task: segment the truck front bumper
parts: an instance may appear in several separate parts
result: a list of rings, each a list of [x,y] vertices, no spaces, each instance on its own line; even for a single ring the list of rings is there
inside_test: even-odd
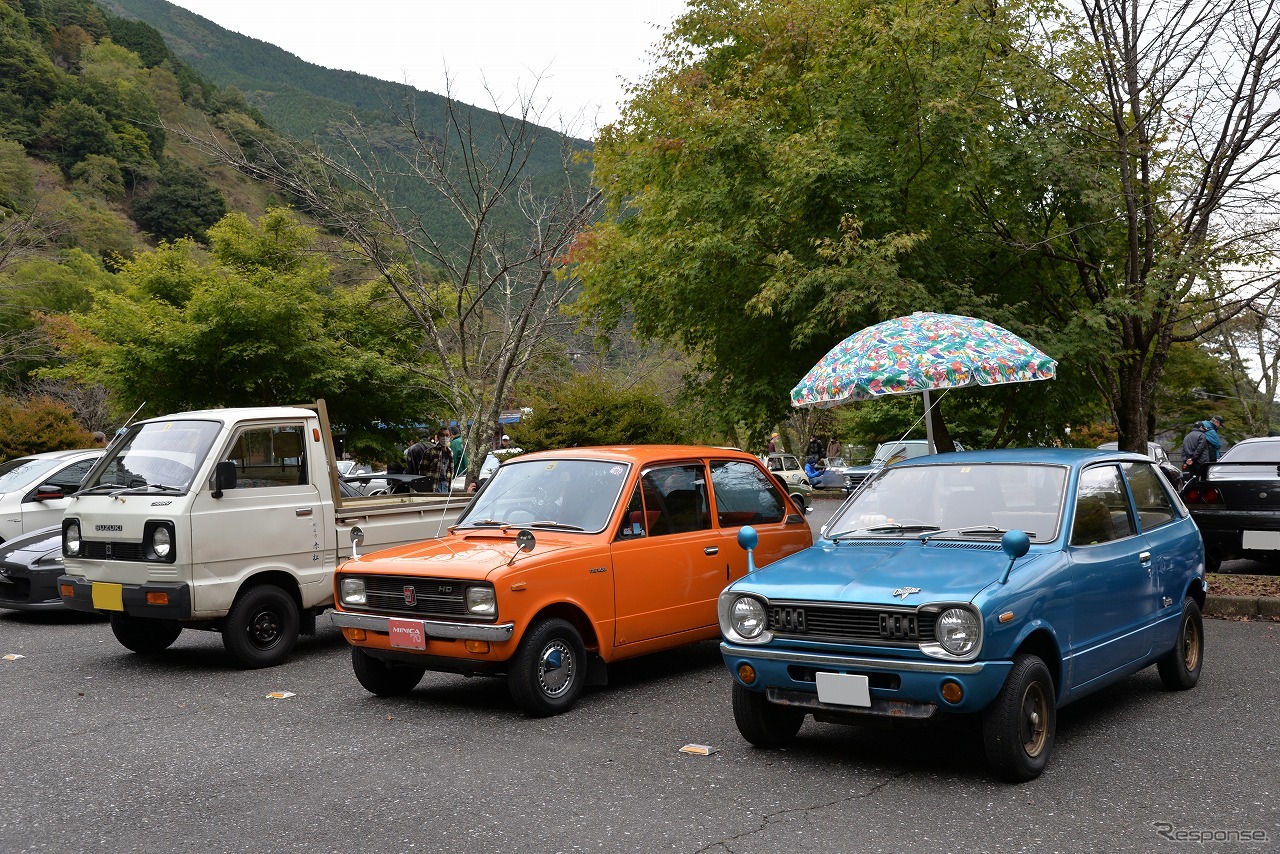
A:
[[[136,585],[90,581],[80,576],[61,575],[58,579],[58,588],[63,604],[70,609],[92,613],[122,613],[132,616],[156,619],[187,620],[191,618],[191,590],[187,583],[151,583]]]

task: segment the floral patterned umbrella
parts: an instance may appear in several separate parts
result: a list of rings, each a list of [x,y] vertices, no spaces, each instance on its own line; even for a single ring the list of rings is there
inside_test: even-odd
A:
[[[924,393],[927,406],[930,390],[1053,379],[1057,362],[1021,338],[992,323],[970,317],[926,312],[918,312],[867,327],[841,342],[816,364],[790,393],[794,407],[826,407],[893,394]]]

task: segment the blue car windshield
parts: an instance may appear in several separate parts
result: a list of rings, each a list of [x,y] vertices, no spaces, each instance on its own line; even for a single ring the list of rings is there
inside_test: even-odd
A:
[[[1057,538],[1061,519],[1068,468],[1055,465],[1019,464],[937,464],[930,465],[892,466],[885,469],[839,510],[827,526],[828,537],[879,536],[996,537],[1011,529],[1023,530],[1033,542],[1049,542]]]

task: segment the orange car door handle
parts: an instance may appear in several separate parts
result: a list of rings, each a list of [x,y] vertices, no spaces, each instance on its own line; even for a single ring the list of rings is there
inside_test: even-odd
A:
[[[718,554],[719,548],[714,546],[704,547],[704,554],[708,556],[712,556]]]

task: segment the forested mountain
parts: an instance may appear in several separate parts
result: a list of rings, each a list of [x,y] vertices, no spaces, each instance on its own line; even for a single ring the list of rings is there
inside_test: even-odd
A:
[[[382,144],[392,147],[403,146],[403,130],[392,121],[392,113],[404,110],[407,98],[421,126],[438,135],[444,132],[447,104],[443,96],[347,71],[328,69],[309,63],[271,44],[231,32],[204,18],[164,0],[96,0],[102,7],[121,17],[140,20],[160,32],[171,51],[205,79],[225,89],[231,86],[280,133],[301,141],[326,140],[330,128],[354,118]],[[403,181],[393,189],[396,201],[439,223],[435,231],[446,239],[461,241],[471,237],[438,196],[419,184]],[[553,176],[562,170],[561,146],[565,139],[557,130],[539,130],[526,173],[535,188],[544,183],[554,184]],[[472,139],[482,144],[504,133],[499,115],[491,111],[469,106],[465,111]],[[572,139],[574,147],[587,151],[590,143]],[[579,170],[584,183],[589,175],[585,165]]]

